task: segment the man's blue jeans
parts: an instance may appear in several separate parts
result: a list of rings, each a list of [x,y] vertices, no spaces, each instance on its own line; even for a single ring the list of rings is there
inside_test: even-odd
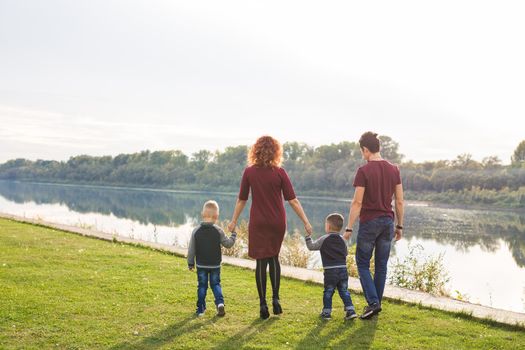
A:
[[[201,268],[197,267],[198,287],[197,293],[198,295],[197,308],[206,309],[206,296],[208,285],[208,281],[214,295],[216,305],[224,304],[224,300],[220,283],[220,268],[209,269],[207,268]]]
[[[388,216],[383,216],[360,224],[357,237],[356,258],[356,262],[362,288],[366,299],[369,305],[376,303],[381,303],[386,281],[387,265],[390,253],[392,240],[394,236],[394,223],[392,218]],[[375,270],[373,280],[370,271],[370,261],[375,247]]]
[[[348,288],[348,273],[346,268],[336,268],[334,269],[326,269],[324,272],[324,282],[323,305],[323,312],[331,313],[332,307],[332,298],[334,294],[336,289],[337,289],[340,296],[344,304],[346,311],[350,310],[354,310],[354,308]]]

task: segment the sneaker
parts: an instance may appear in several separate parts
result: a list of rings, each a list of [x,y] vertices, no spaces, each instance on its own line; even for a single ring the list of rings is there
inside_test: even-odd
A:
[[[358,316],[354,310],[352,308],[351,310],[347,310],[345,316],[345,320],[351,320],[357,318]]]
[[[268,319],[270,316],[269,310],[267,305],[261,305],[260,308],[260,318],[263,319]]]
[[[331,318],[331,313],[324,311],[322,311],[320,315],[321,318],[325,320],[330,320]]]
[[[204,316],[206,309],[205,307],[198,307],[196,311],[196,315],[199,317],[200,317]]]
[[[272,305],[273,307],[273,313],[276,315],[282,314],[283,312],[283,311],[278,299],[273,299]]]
[[[381,307],[378,303],[374,303],[365,307],[363,313],[360,317],[362,319],[368,319],[377,314],[381,311]]]
[[[225,310],[224,303],[223,305],[222,303],[217,305],[217,316],[221,317],[225,316]]]

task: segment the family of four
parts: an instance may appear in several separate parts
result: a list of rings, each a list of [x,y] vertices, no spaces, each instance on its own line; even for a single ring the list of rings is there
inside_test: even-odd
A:
[[[188,250],[188,266],[190,270],[197,269],[198,285],[197,315],[202,316],[206,309],[206,292],[209,285],[213,292],[218,316],[225,316],[224,300],[220,284],[221,246],[230,247],[234,245],[236,237],[235,230],[239,216],[243,210],[251,193],[251,205],[248,231],[248,255],[256,261],[255,277],[260,303],[260,317],[266,320],[270,315],[266,297],[267,275],[268,269],[272,290],[272,310],[275,315],[283,313],[279,295],[281,271],[278,257],[286,229],[286,218],[284,201],[288,202],[304,224],[306,235],[305,239],[308,250],[320,250],[324,273],[324,285],[322,318],[331,319],[332,299],[336,289],[344,303],[345,319],[352,319],[357,317],[348,288],[348,274],[346,260],[348,250],[347,243],[352,234],[354,224],[359,218],[359,226],[356,242],[356,262],[361,284],[367,304],[360,318],[367,319],[380,312],[392,240],[398,240],[402,237],[403,223],[403,191],[399,168],[381,157],[380,150],[380,141],[375,133],[365,132],[359,140],[361,152],[367,163],[358,169],[353,184],[355,188],[347,225],[343,233],[344,217],[340,214],[334,213],[327,216],[325,222],[325,234],[316,240],[312,240],[313,229],[296,195],[292,184],[286,172],[281,166],[283,152],[281,144],[270,136],[261,136],[250,149],[248,159],[249,165],[244,171],[240,184],[240,190],[228,230],[233,233],[228,237],[216,223],[219,216],[219,206],[214,200],[204,203],[202,214],[202,223],[192,232]],[[372,278],[369,266],[373,254],[375,261],[375,270]],[[391,205],[395,198],[395,211]]]

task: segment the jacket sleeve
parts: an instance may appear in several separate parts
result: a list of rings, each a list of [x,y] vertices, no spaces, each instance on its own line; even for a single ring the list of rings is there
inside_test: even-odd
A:
[[[193,268],[195,265],[195,255],[196,251],[195,246],[195,235],[196,229],[192,232],[188,247],[187,259],[188,267]]]
[[[233,232],[230,237],[227,237],[224,231],[219,226],[215,226],[218,230],[220,234],[220,238],[221,244],[222,245],[226,248],[229,248],[233,246],[236,240],[236,234],[237,233]]]
[[[311,251],[320,250],[325,239],[326,239],[327,235],[324,235],[317,239],[318,240],[313,241],[310,236],[306,237],[305,240],[307,248]]]

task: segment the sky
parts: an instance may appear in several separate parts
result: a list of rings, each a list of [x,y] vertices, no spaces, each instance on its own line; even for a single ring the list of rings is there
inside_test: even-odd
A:
[[[417,161],[451,159],[462,153],[471,153],[476,160],[495,154],[506,163],[525,134],[525,5],[522,1],[247,1],[144,1],[116,0],[62,1],[0,0],[0,162],[15,158],[66,160],[78,154],[114,155],[145,150],[180,149],[188,155],[200,149],[221,150],[228,146],[249,145],[260,135],[270,134],[282,141],[301,141],[314,146],[345,141],[357,141],[363,132],[372,130],[397,140],[406,159]]]

